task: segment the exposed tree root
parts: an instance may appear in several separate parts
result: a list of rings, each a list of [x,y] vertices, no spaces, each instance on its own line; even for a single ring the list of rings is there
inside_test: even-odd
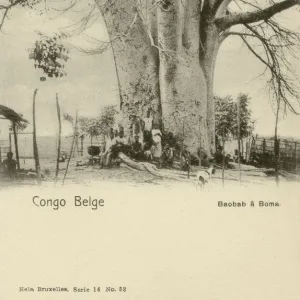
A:
[[[118,156],[125,165],[127,167],[132,170],[146,171],[148,172],[152,175],[157,177],[170,179],[174,180],[185,181],[191,181],[189,180],[188,180],[182,176],[177,176],[157,169],[157,167],[150,163],[146,162],[138,162],[134,161],[127,156],[123,153],[119,152]]]
[[[123,167],[129,170],[134,171],[141,171],[136,169],[135,169],[126,164],[122,162],[120,165],[120,167]]]

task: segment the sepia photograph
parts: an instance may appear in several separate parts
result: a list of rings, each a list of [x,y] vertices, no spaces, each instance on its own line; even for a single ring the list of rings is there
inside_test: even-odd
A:
[[[0,0],[0,241],[1,247],[0,280],[5,288],[0,291],[3,299],[117,299],[179,299],[192,298],[217,299],[296,300],[300,297],[299,238],[300,206],[300,0]]]
[[[28,185],[76,182],[78,184],[91,181],[130,181],[137,182],[192,181],[202,189],[210,180],[220,186],[238,181],[246,185],[299,180],[300,145],[299,124],[299,30],[297,1],[277,3],[255,3],[243,1],[219,1],[215,3],[196,1],[87,1],[51,1],[10,1],[2,4],[1,37],[2,52],[1,59],[1,185]]]

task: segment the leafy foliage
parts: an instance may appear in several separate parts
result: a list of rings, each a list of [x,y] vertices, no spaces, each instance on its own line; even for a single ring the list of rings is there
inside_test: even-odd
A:
[[[20,121],[18,122],[16,122],[15,127],[16,125],[16,130],[17,132],[21,132],[25,130],[27,128],[28,124],[28,122]],[[12,121],[9,127],[9,131],[11,131],[12,133],[13,129],[13,123]],[[23,114],[19,114],[19,115],[22,119],[23,115]]]
[[[52,36],[47,36],[39,32],[40,39],[35,42],[35,47],[30,50],[29,59],[33,59],[35,68],[38,68],[42,70],[46,76],[51,78],[56,77],[62,77],[67,75],[67,72],[65,70],[65,63],[69,58],[69,51],[61,42],[62,39],[66,37],[64,34],[55,34]],[[47,77],[40,77],[41,81],[45,81]]]
[[[79,136],[83,136],[87,135],[91,137],[99,136],[100,134],[108,132],[110,128],[114,126],[116,120],[116,116],[118,112],[118,111],[114,105],[108,105],[110,106],[106,106],[100,111],[100,116],[95,118],[83,117],[79,117],[77,121],[78,131],[79,132],[77,132]],[[66,114],[63,115],[63,118],[74,126],[74,118],[70,115],[66,113]]]
[[[9,0],[10,4],[15,4],[13,3],[19,2],[17,3],[23,7],[34,8],[34,6],[42,2],[42,0],[22,0],[18,1],[14,0]]]
[[[66,113],[63,115],[64,120],[72,124],[73,126],[74,119],[70,114]]]
[[[237,104],[233,99],[232,96],[220,97],[215,96],[215,106],[216,134],[223,139],[228,140],[231,138],[237,138],[238,133]],[[251,111],[249,108],[249,103],[250,99],[247,94],[239,94],[237,100],[240,101],[240,137],[245,138],[250,135],[253,131],[254,127],[254,123],[251,118]]]
[[[87,135],[91,137],[99,136],[101,132],[100,131],[97,122],[97,118],[92,118],[82,117],[78,119],[78,123],[79,127],[78,134],[81,135]]]
[[[231,96],[227,96],[223,98],[219,97],[215,97],[215,118],[216,134],[226,140],[229,140],[233,135],[233,134],[235,123],[234,119],[236,118],[235,110],[233,100]]]
[[[251,110],[249,108],[249,103],[251,99],[247,94],[242,93],[238,95],[238,99],[237,99],[240,103],[240,135],[242,139],[248,137],[253,132],[254,128],[254,122],[251,118],[251,114],[252,114]],[[237,137],[238,133],[237,131],[237,127],[236,125],[236,129],[234,132],[234,137]],[[237,123],[237,118],[236,121]]]
[[[116,117],[118,113],[118,111],[115,105],[108,105],[110,106],[105,106],[101,111],[100,116],[98,120],[98,124],[99,128],[102,132],[107,132],[114,125],[116,121]]]

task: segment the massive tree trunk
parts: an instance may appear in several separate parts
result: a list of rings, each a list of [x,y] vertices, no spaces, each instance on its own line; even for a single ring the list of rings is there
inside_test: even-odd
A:
[[[209,151],[209,143],[207,125],[207,86],[204,73],[199,62],[199,29],[200,15],[198,12],[198,1],[194,0],[184,1],[179,0],[167,5],[157,8],[157,16],[160,65],[160,85],[162,109],[162,117],[164,130],[174,132],[178,137],[182,137],[186,142],[191,150],[195,153],[200,144],[205,150]]]
[[[112,50],[115,61],[120,97],[120,107],[125,130],[128,129],[128,117],[132,112],[141,116],[146,116],[148,109],[151,108],[153,112],[154,123],[161,126],[161,110],[159,80],[159,54],[157,49],[151,46],[151,42],[147,31],[140,16],[138,14],[137,7],[131,4],[127,1],[118,0],[104,6],[99,5],[106,24],[112,47]],[[155,14],[153,14],[148,18],[155,18]]]
[[[105,21],[112,46],[115,61],[120,93],[120,107],[123,114],[123,120],[126,128],[128,120],[128,115],[133,111],[144,117],[150,106],[155,113],[154,120],[166,132],[173,132],[178,138],[182,138],[194,153],[200,146],[209,154],[214,152],[215,137],[213,91],[213,73],[218,47],[218,32],[216,27],[210,26],[209,19],[201,19],[200,6],[201,1],[197,0],[147,1],[148,0],[130,1],[116,0],[102,5],[98,3]]]

